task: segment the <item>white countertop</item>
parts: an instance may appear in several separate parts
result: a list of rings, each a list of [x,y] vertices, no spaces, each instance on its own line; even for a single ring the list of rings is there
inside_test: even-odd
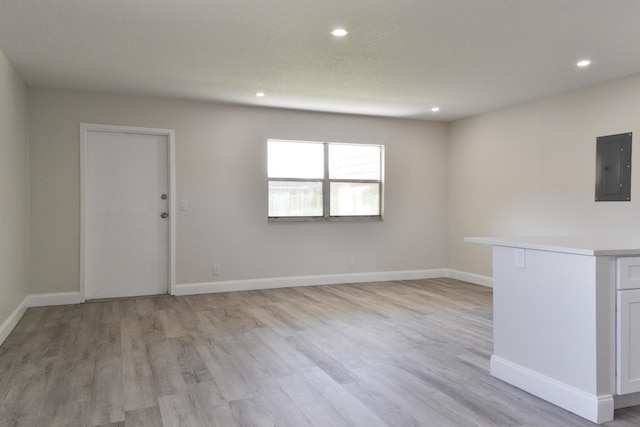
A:
[[[590,237],[582,236],[533,236],[496,237],[490,236],[488,237],[468,237],[464,238],[464,242],[501,246],[547,251],[581,255],[598,256],[633,256],[640,255],[640,237],[630,236],[594,236]]]

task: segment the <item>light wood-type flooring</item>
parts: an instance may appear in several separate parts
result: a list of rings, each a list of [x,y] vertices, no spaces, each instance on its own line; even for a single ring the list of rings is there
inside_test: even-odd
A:
[[[449,279],[433,279],[251,291],[181,297],[153,297],[30,309],[0,348],[0,425],[5,426],[281,426],[540,426],[588,426],[592,423],[489,376],[488,369],[492,345],[492,289]],[[640,426],[640,407],[617,411],[611,426]]]

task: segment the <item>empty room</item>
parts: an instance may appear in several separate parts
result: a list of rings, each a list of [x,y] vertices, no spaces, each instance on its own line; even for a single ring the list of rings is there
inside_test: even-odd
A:
[[[628,426],[640,425],[640,183],[633,140],[640,130],[640,3],[636,0],[434,0],[412,1],[352,0],[57,0],[0,0],[0,426]]]

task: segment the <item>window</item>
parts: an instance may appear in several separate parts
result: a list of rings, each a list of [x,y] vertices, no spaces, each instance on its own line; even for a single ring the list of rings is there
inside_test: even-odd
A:
[[[377,145],[353,144],[268,140],[268,154],[269,220],[333,220],[356,219],[381,219],[383,199],[382,194],[384,146]]]

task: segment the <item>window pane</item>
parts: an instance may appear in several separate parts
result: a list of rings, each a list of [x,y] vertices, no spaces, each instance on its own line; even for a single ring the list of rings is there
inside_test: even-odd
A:
[[[322,179],[324,175],[324,144],[316,143],[290,142],[286,141],[268,140],[268,176],[271,178],[285,178]]]
[[[331,200],[330,216],[336,216],[373,215],[380,215],[380,184],[376,183],[355,183],[333,182],[330,184]]]
[[[322,182],[273,181],[269,181],[269,217],[314,216],[323,216]]]
[[[338,144],[331,144],[329,147],[329,178],[334,179],[360,179],[381,180],[381,146]]]

